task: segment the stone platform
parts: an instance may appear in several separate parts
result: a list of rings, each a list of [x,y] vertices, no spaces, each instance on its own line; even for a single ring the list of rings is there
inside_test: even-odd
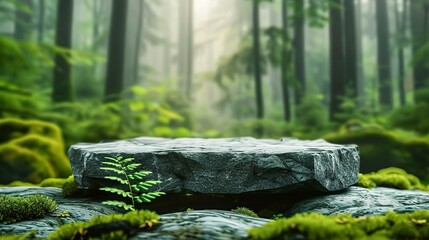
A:
[[[75,144],[69,150],[69,157],[76,182],[81,189],[96,189],[106,184],[104,176],[111,173],[100,169],[105,157],[133,157],[140,163],[143,170],[148,170],[154,172],[147,179],[163,181],[150,190],[159,190],[168,193],[238,194],[245,193],[283,193],[300,190],[329,192],[342,190],[358,182],[359,162],[358,146],[354,145],[342,145],[332,144],[322,140],[307,141],[285,138],[278,140],[246,138],[203,139],[199,138],[183,138],[173,139],[143,137],[131,139],[93,144]]]

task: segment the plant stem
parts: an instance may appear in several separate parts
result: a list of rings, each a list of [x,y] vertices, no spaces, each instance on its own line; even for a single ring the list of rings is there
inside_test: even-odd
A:
[[[120,162],[121,168],[126,178],[126,180],[128,184],[129,190],[131,194],[131,199],[133,207],[133,210],[135,210],[134,194],[134,192],[132,190],[131,183],[127,174],[123,165],[122,166],[122,162],[121,164]]]

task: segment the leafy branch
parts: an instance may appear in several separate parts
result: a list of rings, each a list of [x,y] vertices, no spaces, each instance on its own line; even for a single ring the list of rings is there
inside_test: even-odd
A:
[[[128,189],[127,191],[119,188],[107,187],[100,188],[100,190],[116,194],[131,200],[131,204],[122,201],[112,200],[101,202],[104,204],[118,207],[133,211],[136,209],[135,204],[138,203],[148,202],[166,193],[162,192],[146,192],[154,185],[161,183],[161,181],[152,180],[140,181],[145,177],[153,173],[149,171],[137,170],[137,168],[142,164],[134,163],[134,158],[124,158],[120,156],[116,158],[106,157],[104,158],[109,161],[101,162],[107,167],[100,167],[100,169],[112,172],[116,174],[116,176],[107,176],[104,178],[117,182]]]

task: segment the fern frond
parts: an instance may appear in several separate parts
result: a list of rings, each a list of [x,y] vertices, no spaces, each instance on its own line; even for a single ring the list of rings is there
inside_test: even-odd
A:
[[[129,185],[129,181],[125,180],[115,176],[106,176],[103,178],[113,180],[118,182],[124,185]]]
[[[118,201],[103,201],[102,204],[106,204],[107,205],[119,207],[124,209],[128,211],[129,210],[133,211],[135,210],[134,206],[131,205],[124,202]]]
[[[139,180],[146,176],[151,174],[153,172],[147,171],[139,171],[141,172],[137,172],[128,174],[128,175],[130,179],[139,179]]]
[[[134,161],[134,158],[127,158],[120,160],[120,163],[123,165],[128,164],[130,162]]]
[[[145,202],[150,202],[154,199],[161,196],[166,194],[163,192],[150,192],[148,193],[144,193],[138,196],[134,196],[134,199],[138,202],[140,203]]]
[[[137,168],[137,167],[141,165],[142,164],[136,163],[132,164],[130,164],[124,167],[126,170],[133,170]]]
[[[120,164],[112,162],[100,162],[103,164],[112,166],[118,169],[121,169],[122,166]]]
[[[123,174],[126,172],[122,171],[124,170],[118,169],[107,167],[100,167],[100,169],[108,171],[111,171],[119,174]]]
[[[118,158],[108,157],[104,157],[105,159],[110,160],[116,163],[120,163],[120,161],[122,158],[120,155]]]
[[[150,188],[137,184],[133,184],[132,186],[131,184],[132,190],[137,192],[143,190],[147,190]]]
[[[125,197],[131,198],[132,196],[130,192],[127,192],[123,190],[109,187],[102,187],[104,188],[100,188],[100,190],[108,192],[117,194],[122,196]]]

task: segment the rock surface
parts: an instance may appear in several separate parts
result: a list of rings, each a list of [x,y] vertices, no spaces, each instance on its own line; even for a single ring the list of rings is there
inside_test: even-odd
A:
[[[143,137],[132,139],[94,144],[81,144],[73,145],[69,151],[69,157],[75,179],[79,187],[86,189],[96,189],[105,184],[104,177],[108,173],[100,168],[104,157],[132,157],[142,164],[142,169],[154,172],[149,178],[163,181],[156,189],[168,193],[194,193],[233,194],[254,192],[265,193],[279,193],[288,192],[299,189],[305,191],[315,190],[320,191],[336,191],[344,189],[356,183],[358,179],[359,159],[358,148],[354,145],[337,145],[328,143],[324,140],[306,141],[285,138],[280,140],[260,140],[252,138],[209,139],[187,138],[172,139]]]
[[[310,212],[317,212],[328,215],[333,215],[343,213],[348,213],[354,216],[376,215],[380,215],[392,210],[396,212],[411,212],[417,210],[429,210],[429,192],[425,192],[417,190],[400,190],[389,188],[380,187],[369,189],[354,186],[340,193],[316,197],[302,201],[291,208],[285,215],[290,216],[297,213]]]
[[[214,210],[201,210],[199,211],[193,211],[165,214],[160,216],[160,226],[150,232],[141,232],[130,239],[158,239],[162,240],[177,239],[212,239],[214,240],[247,239],[247,230],[252,227],[260,226],[269,221],[268,219],[248,217],[250,216],[236,214],[228,211]],[[0,188],[0,194],[5,195],[23,196],[35,194],[41,194],[49,196],[55,199],[58,203],[60,209],[49,216],[43,218],[19,222],[11,224],[0,224],[0,235],[11,234],[23,234],[35,230],[38,232],[36,237],[46,238],[49,234],[57,229],[61,224],[80,221],[88,221],[92,216],[116,213],[112,209],[92,199],[84,198],[77,198],[67,199],[62,196],[61,189],[55,188],[16,187],[10,188]],[[70,217],[59,217],[54,215],[67,209],[70,213]]]

